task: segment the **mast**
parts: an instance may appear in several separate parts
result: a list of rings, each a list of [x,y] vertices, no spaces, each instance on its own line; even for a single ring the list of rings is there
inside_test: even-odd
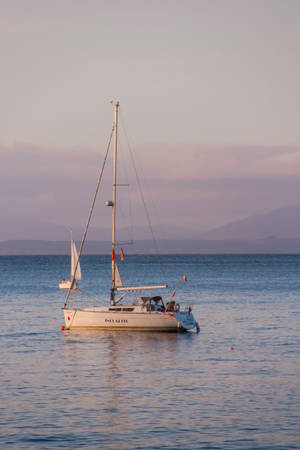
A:
[[[117,194],[116,190],[117,168],[117,146],[118,120],[118,116],[119,102],[115,103],[114,124],[114,143],[113,166],[113,199],[112,204],[113,202],[112,209],[112,263],[111,286],[111,290],[110,297],[111,305],[115,305],[115,281],[116,271],[115,256],[116,234],[116,208]]]
[[[70,229],[70,254],[71,258],[70,271],[70,280],[72,281],[74,273],[74,263],[75,265],[73,250],[73,240],[72,229]]]

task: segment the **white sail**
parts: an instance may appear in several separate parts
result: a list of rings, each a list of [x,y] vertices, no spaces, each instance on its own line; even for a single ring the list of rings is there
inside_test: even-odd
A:
[[[72,280],[77,262],[78,258],[78,255],[76,247],[74,240],[72,240],[71,247],[71,280]],[[78,264],[75,276],[75,281],[77,282],[81,280],[81,271],[80,264],[78,261]]]
[[[116,262],[115,265],[115,286],[119,286],[119,287],[123,286],[119,271]]]

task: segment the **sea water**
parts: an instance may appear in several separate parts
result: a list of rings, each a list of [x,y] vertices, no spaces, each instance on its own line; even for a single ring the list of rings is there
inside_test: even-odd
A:
[[[65,292],[58,289],[58,281],[69,276],[69,260],[67,256],[0,256],[0,425],[0,448],[25,449],[69,448],[110,449],[300,449],[300,321],[299,306],[300,284],[300,255],[212,255],[126,256],[119,264],[120,276],[135,283],[169,282],[168,296],[176,288],[176,300],[190,305],[202,331],[179,334],[172,333],[97,331],[61,331]],[[106,256],[84,256],[82,260],[82,289],[72,301],[87,302],[86,306],[108,303],[110,283],[110,258]],[[183,273],[187,275],[188,281],[182,282]]]

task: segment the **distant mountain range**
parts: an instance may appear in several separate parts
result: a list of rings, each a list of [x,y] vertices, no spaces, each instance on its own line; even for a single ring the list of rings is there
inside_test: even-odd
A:
[[[248,217],[211,230],[200,234],[199,239],[219,240],[253,240],[270,238],[271,237],[279,239],[296,239],[300,238],[300,205],[277,209],[267,213]]]
[[[191,254],[242,253],[256,254],[263,253],[300,253],[300,239],[278,239],[273,237],[264,239],[245,241],[247,240],[172,240],[156,241],[160,254]],[[21,240],[0,241],[0,255],[52,255],[69,254],[70,243],[66,241]],[[137,241],[132,245],[124,247],[125,254],[156,254],[156,250],[152,241]],[[102,242],[98,241],[87,241],[84,248],[84,254],[111,254],[111,242],[107,241]]]
[[[278,209],[265,214],[256,215],[204,232],[200,232],[173,227],[168,227],[168,238],[158,241],[158,247],[162,253],[300,253],[300,205],[295,206]],[[45,223],[26,222],[11,222],[0,220],[0,254],[69,254],[69,243],[66,239],[68,232],[67,227]],[[109,228],[90,228],[84,253],[109,253],[111,248],[111,232]],[[154,249],[153,242],[147,239],[146,229],[139,227],[135,232],[135,245],[129,247],[128,253],[137,252],[153,253]],[[74,237],[79,241],[82,233],[82,229],[74,228]],[[120,236],[125,235],[127,230],[123,229]],[[101,236],[102,241],[96,240]],[[157,236],[161,233],[155,232]]]
[[[67,226],[48,223],[46,222],[22,221],[10,221],[0,218],[0,241],[15,240],[36,240],[59,241],[63,241],[69,238],[69,234],[70,230]],[[163,233],[169,239],[184,239],[185,236],[189,236],[190,239],[197,239],[199,234],[197,230],[184,229],[182,227],[170,225],[172,226],[153,227],[154,233],[156,237],[164,238]],[[135,226],[133,231],[135,236],[132,236],[132,230],[128,228],[118,228],[118,238],[122,240],[127,240],[133,238],[136,240],[144,240],[151,239],[151,232],[148,227]],[[88,240],[100,240],[102,241],[111,240],[111,227],[96,227],[90,226],[88,233]],[[81,240],[84,229],[81,227],[72,227],[73,235],[76,240]]]

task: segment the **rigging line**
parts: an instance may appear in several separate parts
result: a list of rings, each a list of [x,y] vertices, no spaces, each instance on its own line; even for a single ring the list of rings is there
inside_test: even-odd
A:
[[[149,212],[147,207],[141,186],[140,179],[138,175],[138,174],[135,161],[133,154],[126,131],[124,121],[122,114],[120,114],[121,116],[121,122],[129,150],[130,155],[138,187],[142,202],[145,210],[146,216],[152,237],[156,253],[159,259],[159,262],[162,273],[165,278],[166,276],[165,271],[164,269],[161,261],[161,257],[159,249],[150,218]]]
[[[132,204],[131,195],[130,186],[128,186],[128,190],[127,193],[128,197],[129,213],[130,232],[131,243],[132,241],[133,243],[133,234],[134,236],[133,227],[133,223],[132,208]]]
[[[106,151],[99,177],[96,189],[94,195],[91,207],[89,213],[88,218],[83,235],[78,255],[74,272],[69,290],[68,290],[64,305],[64,309],[67,306],[71,291],[73,287],[75,279],[75,276],[81,255],[82,251],[85,241],[93,211],[95,204],[100,185],[102,178],[109,151],[110,146],[114,130],[114,125],[113,125]]]
[[[123,219],[126,219],[126,224],[129,228],[129,232],[130,240],[133,241],[133,229],[132,210],[130,192],[130,178],[129,176],[126,161],[127,163],[127,156],[121,151],[123,146],[119,144],[118,149],[119,147],[118,158],[120,162],[119,167],[119,173],[121,170],[122,175],[125,180],[125,183],[118,183],[117,186],[123,187],[127,187],[126,193],[127,193],[126,205],[128,205],[126,210],[122,208],[122,201],[119,200],[119,207],[118,212],[122,214]],[[119,142],[121,142],[121,136],[119,136]],[[132,242],[128,243],[132,245]],[[120,196],[120,189],[119,194]],[[118,113],[121,114],[121,112]],[[120,179],[120,174],[119,177]],[[124,204],[125,206],[125,201]],[[127,211],[127,216],[126,214]]]

